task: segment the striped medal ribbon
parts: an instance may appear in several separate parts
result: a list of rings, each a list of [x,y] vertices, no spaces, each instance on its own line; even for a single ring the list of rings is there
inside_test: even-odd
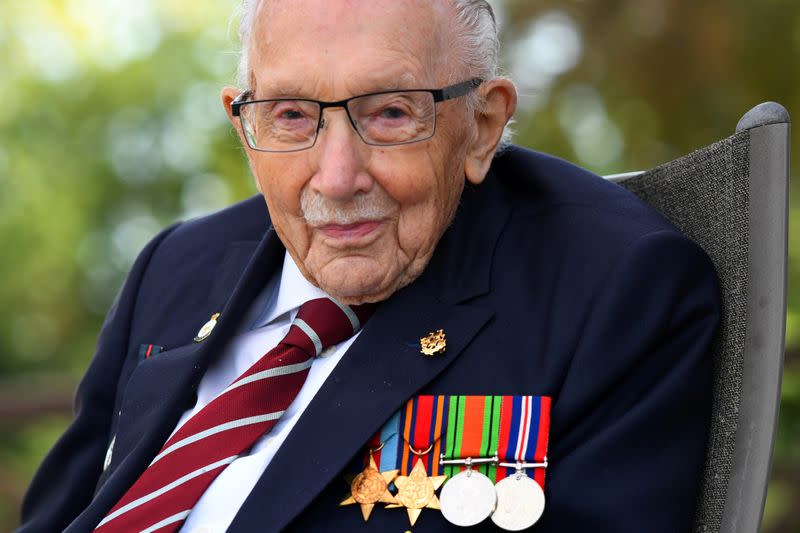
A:
[[[544,483],[549,435],[551,398],[530,396],[504,396],[502,401],[497,455],[499,459],[495,472],[497,504],[491,518],[496,525],[508,531],[517,531],[531,527],[540,519],[545,507]],[[525,473],[529,470],[533,470],[533,479]]]
[[[476,525],[490,516],[496,507],[496,495],[493,481],[486,474],[492,475],[495,469],[492,465],[499,441],[502,397],[496,396],[455,396],[450,398],[446,439],[442,460],[450,477],[441,492],[442,514],[451,523],[464,527]]]
[[[447,409],[447,396],[419,396],[409,400],[401,411],[397,424],[397,430],[401,437],[398,442],[395,456],[400,474],[394,482],[397,489],[396,504],[387,506],[387,508],[404,507],[407,511],[411,526],[415,525],[423,509],[427,508],[436,510],[440,510],[440,503],[436,493],[447,477],[438,474],[440,470],[439,459]],[[388,461],[390,452],[383,456]]]
[[[422,463],[426,471],[434,475],[438,475],[441,469],[439,462],[442,449],[442,437],[447,425],[447,418],[450,396],[432,396],[428,395],[415,397],[408,401],[400,413],[399,427],[402,437],[401,445],[398,451],[399,459],[399,468],[402,475],[409,475],[418,462]]]
[[[447,520],[458,526],[475,525],[489,517],[503,529],[516,530],[531,526],[540,516],[544,506],[543,486],[549,430],[551,398],[536,396],[461,396],[429,395],[412,398],[370,440],[364,459],[367,470],[371,464],[385,476],[399,472],[397,487],[388,482],[389,490],[397,489],[396,503],[386,507],[406,507],[413,526],[422,508],[440,509]],[[403,485],[413,478],[411,487],[416,494],[427,495],[426,501],[415,501],[403,494]],[[448,479],[437,499],[435,493],[443,479]],[[533,470],[533,479],[525,473]]]
[[[356,475],[352,479],[348,479],[351,494],[338,505],[345,506],[359,504],[364,522],[368,521],[376,504],[381,503],[396,504],[397,500],[391,491],[394,486],[393,482],[397,477],[399,470],[394,468],[396,461],[396,451],[398,444],[398,434],[399,412],[384,427],[384,428],[370,439],[364,462],[364,468]]]

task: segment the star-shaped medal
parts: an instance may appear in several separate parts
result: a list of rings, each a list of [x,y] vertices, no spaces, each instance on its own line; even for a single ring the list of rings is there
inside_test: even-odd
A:
[[[368,466],[351,481],[351,495],[340,503],[340,507],[358,503],[361,507],[362,517],[367,521],[376,503],[384,503],[397,504],[396,500],[387,487],[397,476],[399,470],[380,472],[371,454]]]
[[[393,481],[399,490],[396,498],[398,505],[388,505],[387,508],[406,507],[412,528],[421,514],[423,508],[440,509],[440,503],[435,493],[444,482],[447,476],[440,476],[428,477],[423,461],[419,460],[412,470],[409,476],[399,476]]]

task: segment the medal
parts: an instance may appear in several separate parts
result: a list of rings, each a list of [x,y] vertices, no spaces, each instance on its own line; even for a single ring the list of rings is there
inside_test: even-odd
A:
[[[485,475],[472,469],[472,459],[468,457],[465,461],[467,469],[448,480],[444,486],[440,495],[441,510],[444,518],[454,525],[465,527],[476,525],[486,519],[494,512],[497,499],[494,483]],[[448,461],[442,460],[442,464],[448,464]],[[495,461],[494,457],[488,461]]]
[[[402,437],[402,445],[397,451],[397,462],[401,474],[394,482],[399,491],[395,497],[399,505],[390,505],[386,508],[405,507],[409,516],[410,524],[414,526],[424,508],[440,509],[439,500],[435,493],[440,488],[447,476],[437,475],[440,471],[439,456],[441,437],[446,410],[446,396],[419,396],[408,401],[400,413],[397,423],[398,432]],[[428,476],[429,469],[433,476]]]
[[[501,528],[510,531],[519,531],[530,527],[538,521],[544,511],[545,497],[543,489],[545,470],[547,466],[547,446],[549,438],[550,397],[511,397],[509,402],[504,402],[501,412],[501,428],[498,446],[498,455],[502,461],[497,466],[496,481],[497,506],[491,517],[493,522]],[[526,475],[525,469],[532,469],[533,478]]]
[[[356,504],[360,505],[363,518],[367,521],[377,503],[384,503],[397,504],[396,499],[390,491],[390,485],[398,475],[399,470],[395,468],[397,463],[399,413],[396,413],[370,441],[370,447],[366,453],[365,462],[367,466],[357,475],[347,480],[350,487],[350,496],[341,502],[339,506],[346,506]]]
[[[450,400],[446,441],[440,462],[451,476],[443,488],[440,497],[443,517],[454,525],[465,527],[475,525],[483,521],[491,515],[496,506],[496,494],[494,488],[494,480],[489,478],[486,474],[493,474],[495,469],[488,466],[498,463],[497,457],[488,457],[497,450],[502,397],[490,396],[452,396]]]
[[[424,509],[441,510],[444,518],[454,525],[465,527],[479,524],[489,517],[501,528],[514,532],[530,527],[541,517],[545,504],[544,485],[551,399],[545,396],[475,396],[423,395],[411,399],[372,439],[371,444],[386,443],[369,453],[368,466],[351,484],[351,496],[341,504],[361,504],[365,520],[377,502],[388,503],[387,508],[405,508],[413,527]],[[397,492],[393,498],[387,490],[393,479]],[[439,497],[436,491],[444,484]]]
[[[397,478],[398,470],[393,470],[385,472],[380,472],[370,452],[369,465],[351,481],[351,495],[338,505],[345,506],[358,503],[361,507],[361,513],[366,523],[376,503],[386,503],[395,504],[396,500],[389,490],[388,485]]]
[[[440,476],[428,477],[423,461],[419,459],[409,476],[399,476],[393,481],[400,491],[395,498],[399,505],[388,505],[387,508],[406,507],[411,526],[414,526],[423,508],[440,509],[440,504],[435,492],[444,482],[446,476]]]
[[[497,498],[497,506],[491,518],[494,523],[501,528],[508,531],[518,531],[529,528],[537,522],[543,513],[545,505],[545,495],[539,484],[525,474],[521,467],[516,474],[505,478],[498,482],[495,487]]]

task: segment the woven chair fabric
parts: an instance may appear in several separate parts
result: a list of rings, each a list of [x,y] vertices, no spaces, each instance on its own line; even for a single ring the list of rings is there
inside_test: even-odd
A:
[[[707,452],[694,522],[692,530],[699,533],[717,533],[720,528],[733,459],[741,394],[743,360],[745,347],[746,303],[748,281],[749,203],[749,169],[750,131],[743,131],[693,153],[641,174],[619,182],[667,218],[686,235],[702,247],[710,257],[716,269],[721,289],[722,318],[713,348],[714,370],[712,416],[708,439]]]

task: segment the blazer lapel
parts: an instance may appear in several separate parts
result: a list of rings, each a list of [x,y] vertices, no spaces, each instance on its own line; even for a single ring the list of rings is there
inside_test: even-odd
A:
[[[265,282],[282,263],[284,249],[274,230],[269,230],[260,242],[233,242],[218,271],[209,298],[218,303],[221,314],[213,333],[202,343],[191,343],[164,351],[139,364],[129,378],[120,410],[113,452],[115,457],[124,457],[118,464],[114,461],[91,505],[73,526],[90,523],[93,516],[98,522],[144,470],[163,444],[182,414],[194,400],[197,386],[209,363],[224,347],[226,342],[235,332],[245,312]]]
[[[419,301],[418,291],[409,291],[391,304],[378,310],[314,398],[275,456],[237,515],[229,531],[253,531],[257,524],[270,524],[270,530],[278,530],[284,527],[307,506],[344,468],[375,432],[412,396],[452,363],[472,338],[493,315],[492,311],[477,305],[446,305]],[[427,357],[420,355],[419,338],[440,328],[444,329],[447,336],[447,349],[442,355]]]
[[[145,448],[160,447],[183,411],[193,403],[197,385],[212,358],[218,354],[235,331],[239,321],[263,283],[281,262],[282,247],[274,232],[269,231],[262,242],[233,243],[215,278],[215,284],[212,288],[210,298],[219,297],[217,308],[221,309],[221,315],[211,337],[200,343],[194,342],[164,351],[139,364],[129,379],[122,405],[116,446],[119,453],[125,453],[140,441],[150,445]],[[220,297],[224,294],[230,295],[226,301]],[[223,292],[227,285],[228,292]]]
[[[490,291],[492,252],[509,215],[508,203],[502,200],[493,183],[482,187],[465,189],[456,222],[440,241],[435,256],[420,278],[382,304],[311,402],[240,509],[228,531],[248,532],[260,529],[267,523],[271,531],[285,528],[341,472],[375,432],[411,397],[433,380],[454,361],[486,323],[494,316],[494,311],[475,298]],[[427,357],[420,354],[420,338],[439,329],[446,331],[447,347],[443,354]]]
[[[358,338],[314,398],[239,511],[228,531],[251,531],[266,524],[275,529],[284,528],[323,490],[395,411],[452,363],[493,315],[494,311],[473,300],[490,289],[491,253],[510,212],[490,185],[465,189],[456,222],[437,245],[437,252],[422,277],[381,305]],[[239,271],[249,256],[246,245],[237,244],[236,258],[224,261],[219,286],[212,289],[210,298],[223,298],[235,278],[239,280],[222,310],[218,324],[208,340],[165,352],[137,368],[128,383],[121,416],[118,453],[126,452],[126,458],[112,473],[92,504],[73,526],[96,523],[136,479],[157,452],[192,399],[198,383],[212,358],[223,349],[266,279],[280,266],[285,250],[273,229],[263,238],[240,278],[228,272]],[[423,357],[419,352],[419,338],[440,328],[447,333],[447,352],[435,357]]]

